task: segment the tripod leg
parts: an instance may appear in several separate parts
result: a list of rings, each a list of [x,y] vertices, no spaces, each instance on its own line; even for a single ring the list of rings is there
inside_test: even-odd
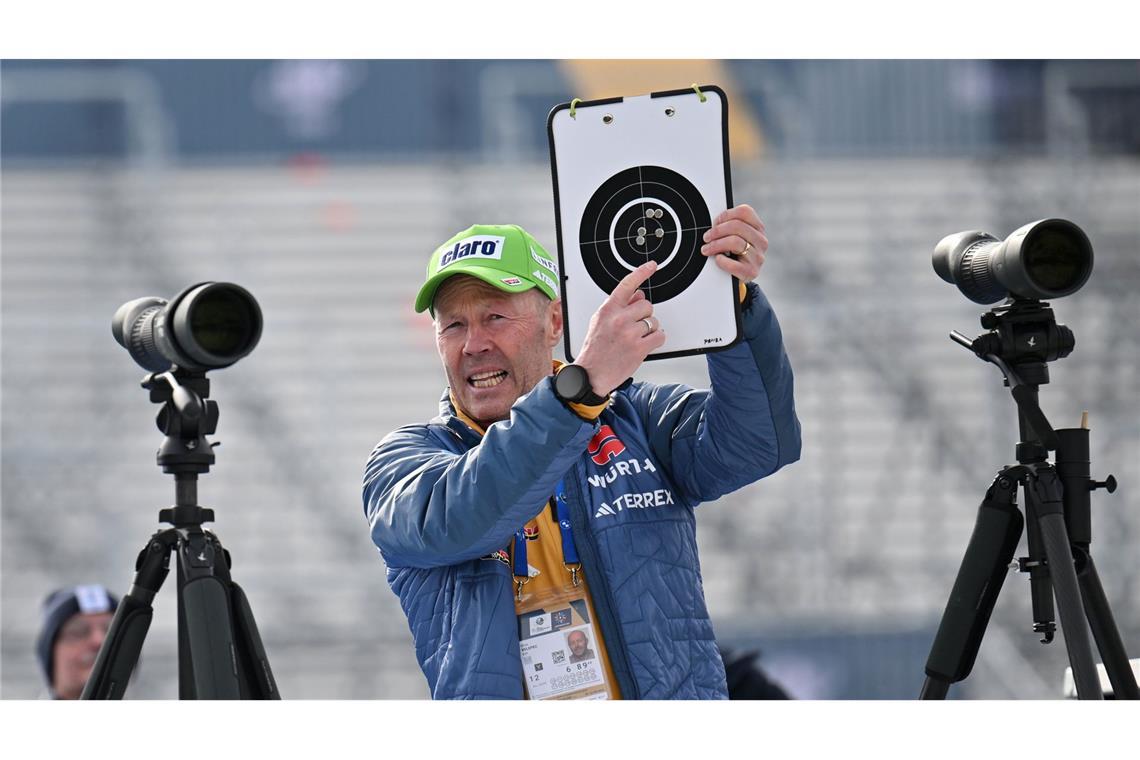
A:
[[[253,613],[243,589],[233,581],[230,574],[231,560],[229,552],[224,549],[217,537],[213,535],[212,540],[224,562],[217,563],[216,570],[219,578],[223,580],[229,590],[240,689],[243,699],[281,699],[268,661],[268,657],[261,640]]]
[[[1042,469],[1031,479],[1026,490],[1028,499],[1034,500],[1034,512],[1040,525],[1063,632],[1079,699],[1102,699],[1103,695],[1093,658],[1087,625],[1082,613],[1083,605],[1064,519],[1061,481],[1053,469]]]
[[[192,675],[192,685],[184,682],[180,685],[180,697],[201,699],[240,699],[240,693],[229,603],[225,581],[217,576],[215,563],[223,562],[220,547],[205,533],[199,529],[184,532],[184,539],[178,546],[179,559],[180,645],[186,644],[186,651],[180,654],[181,676],[185,676],[188,669]]]
[[[267,699],[281,699],[250,605],[243,590],[235,583],[231,583],[233,614],[237,644],[238,661],[241,668],[244,698]]]
[[[1087,555],[1087,560],[1083,569],[1078,575],[1087,618],[1113,688],[1114,699],[1140,700],[1140,692],[1100,579],[1091,556]]]
[[[80,699],[121,699],[136,664],[153,616],[152,602],[168,573],[170,552],[177,541],[177,531],[167,530],[157,533],[139,555],[136,565],[136,574],[131,587],[117,608],[108,631]]]
[[[972,669],[987,625],[1022,531],[1024,521],[1015,504],[1017,482],[1002,473],[993,483],[979,509],[975,527],[959,570],[925,667],[927,678],[920,695],[920,699],[941,699],[947,695],[949,684],[965,679]]]

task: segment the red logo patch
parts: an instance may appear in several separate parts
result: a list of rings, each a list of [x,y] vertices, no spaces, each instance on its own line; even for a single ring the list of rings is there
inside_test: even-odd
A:
[[[525,526],[523,530],[525,537],[527,541],[533,541],[539,539],[539,531],[537,526]]]
[[[605,465],[615,456],[625,451],[626,447],[618,438],[609,425],[602,425],[597,433],[591,440],[588,447],[592,460],[599,465]]]

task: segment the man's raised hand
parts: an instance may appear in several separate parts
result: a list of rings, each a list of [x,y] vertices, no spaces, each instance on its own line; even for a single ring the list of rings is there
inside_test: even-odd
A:
[[[587,371],[594,393],[604,397],[633,374],[649,353],[664,345],[666,336],[653,312],[653,305],[639,288],[657,269],[656,261],[649,261],[626,275],[593,315],[581,350],[575,362]]]

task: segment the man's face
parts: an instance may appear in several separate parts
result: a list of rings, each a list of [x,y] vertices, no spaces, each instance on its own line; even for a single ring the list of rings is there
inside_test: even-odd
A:
[[[105,637],[113,616],[111,612],[87,614],[79,613],[68,619],[60,629],[54,645],[52,679],[55,693],[62,699],[78,699],[90,675],[96,657]]]
[[[509,294],[470,276],[456,274],[441,286],[434,299],[437,346],[452,392],[464,412],[484,428],[496,421],[507,419],[512,404],[551,372],[553,351],[561,336],[562,320],[559,302],[551,301],[536,288],[522,293]]]
[[[568,635],[568,643],[574,656],[579,657],[583,655],[587,647],[587,640],[585,634],[580,631],[575,631]]]

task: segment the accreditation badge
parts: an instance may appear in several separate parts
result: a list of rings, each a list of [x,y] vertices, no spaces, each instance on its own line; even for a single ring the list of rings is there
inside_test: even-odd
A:
[[[518,614],[520,650],[528,699],[536,700],[557,699],[609,699],[609,693],[601,659],[597,656],[599,640],[585,598],[569,599],[557,594],[537,608]]]

